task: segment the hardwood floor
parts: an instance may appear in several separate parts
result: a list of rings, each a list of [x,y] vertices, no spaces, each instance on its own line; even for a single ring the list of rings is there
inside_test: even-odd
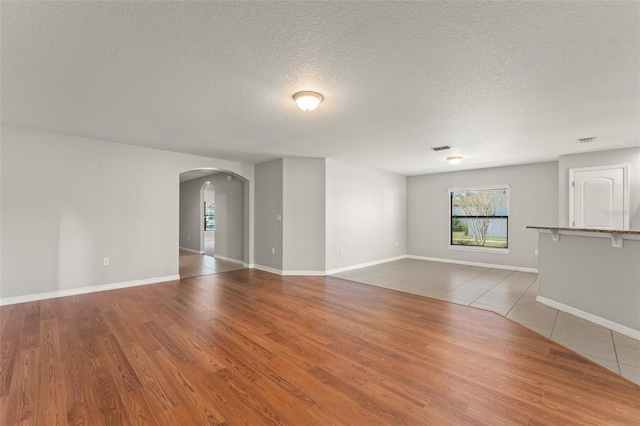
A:
[[[413,259],[401,259],[339,273],[336,277],[358,282],[494,311],[576,352],[614,372],[640,385],[640,341],[621,334],[615,331],[545,305],[537,301],[538,289],[538,275],[534,273]]]
[[[1,307],[0,374],[0,425],[107,424],[197,425],[202,424],[553,424],[638,424],[640,417],[640,387],[516,323],[494,313],[437,300],[328,277],[284,277],[247,269],[173,282]]]

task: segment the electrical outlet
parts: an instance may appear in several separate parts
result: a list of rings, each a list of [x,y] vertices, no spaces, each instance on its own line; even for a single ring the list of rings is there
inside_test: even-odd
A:
[[[187,236],[187,240],[190,240],[190,236]]]
[[[344,254],[344,248],[341,248],[340,251],[341,254]]]
[[[534,255],[537,256],[539,255],[539,250],[537,249],[534,250]]]
[[[399,246],[399,241],[396,241],[396,246]]]
[[[110,262],[110,259],[108,257],[104,257],[102,262],[103,264],[103,266],[109,266]]]
[[[271,250],[272,254],[275,254],[275,248],[272,248]]]
[[[276,220],[280,222],[281,220],[282,222],[282,216],[281,214],[277,214],[276,219]]]

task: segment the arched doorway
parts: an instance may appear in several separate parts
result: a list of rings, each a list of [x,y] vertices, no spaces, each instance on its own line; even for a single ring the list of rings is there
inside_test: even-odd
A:
[[[199,169],[180,174],[179,265],[181,278],[217,273],[245,267],[245,254],[245,236],[248,220],[246,201],[248,188],[247,181],[232,173],[213,169]]]

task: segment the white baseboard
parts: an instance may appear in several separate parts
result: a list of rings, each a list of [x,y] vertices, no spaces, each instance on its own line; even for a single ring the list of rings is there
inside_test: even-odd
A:
[[[624,335],[640,341],[640,330],[636,330],[631,328],[614,322],[597,316],[581,310],[541,296],[537,296],[536,301],[548,306],[573,315],[596,324],[610,329]]]
[[[399,260],[408,258],[413,259],[432,261],[482,267],[537,273],[539,271],[535,268],[530,268],[492,264],[473,262],[460,261],[456,260],[409,255],[402,255],[394,257],[349,266],[325,271],[282,270],[260,265],[255,265],[247,266],[257,269],[281,275],[317,276],[338,274],[339,273],[362,268]]]
[[[179,247],[180,250],[182,250],[202,255],[206,253],[203,251],[195,250],[188,248],[183,247]]]
[[[251,269],[255,268],[255,264],[245,263],[243,263],[243,266],[246,268],[251,268]]]
[[[283,272],[282,270],[282,275],[287,276],[324,276],[326,275],[325,271],[300,270],[284,270]]]
[[[251,266],[256,269],[284,276],[324,276],[326,275],[325,271],[311,270],[282,270],[274,268],[256,264]]]
[[[482,263],[440,258],[427,257],[423,256],[409,255],[407,257],[411,259],[423,260],[447,263],[459,264],[469,266],[474,266],[490,268],[497,269],[501,269],[525,272],[538,273],[538,268],[531,268],[494,264]]]
[[[246,264],[241,260],[230,258],[224,256],[216,255],[214,253],[214,258],[230,262],[244,265]]]
[[[407,255],[402,255],[396,257],[388,258],[375,261],[358,264],[326,271],[326,275],[331,275],[352,270],[376,265],[393,261],[400,260],[407,258]]]
[[[78,295],[111,290],[159,283],[178,280],[181,279],[179,275],[166,276],[139,280],[116,283],[61,290],[6,298],[0,298],[0,306],[42,300]]]
[[[253,268],[267,272],[273,273],[275,274],[282,275],[282,270],[257,264],[255,264],[254,263]]]

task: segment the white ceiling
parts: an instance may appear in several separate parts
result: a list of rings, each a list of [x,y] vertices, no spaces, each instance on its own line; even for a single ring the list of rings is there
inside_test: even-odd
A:
[[[199,155],[255,163],[285,156],[327,157],[408,175],[453,170],[444,157],[456,154],[466,158],[455,170],[549,160],[563,154],[640,145],[640,2],[110,2],[1,2],[1,117],[3,123]],[[302,112],[295,106],[291,95],[300,90],[320,91],[326,98],[315,112]],[[597,136],[593,144],[577,145],[576,138]],[[428,148],[450,144],[453,150],[436,153]]]

